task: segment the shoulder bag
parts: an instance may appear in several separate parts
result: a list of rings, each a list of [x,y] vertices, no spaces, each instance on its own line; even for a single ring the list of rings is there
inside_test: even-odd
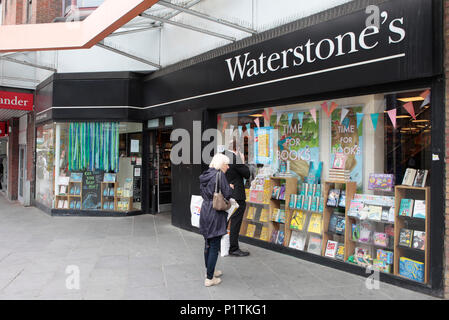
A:
[[[215,193],[214,191],[213,202],[213,208],[217,211],[225,211],[229,210],[231,206],[231,202],[224,198],[224,197],[221,191],[218,186],[219,186],[220,181],[219,176],[220,176],[220,172],[218,172],[216,176]]]

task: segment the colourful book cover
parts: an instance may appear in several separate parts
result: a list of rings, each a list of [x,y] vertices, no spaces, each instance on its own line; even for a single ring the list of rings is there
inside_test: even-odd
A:
[[[383,272],[387,273],[391,273],[391,265],[387,264],[386,262],[382,260],[374,259],[373,262],[373,268],[374,270]]]
[[[304,199],[302,208],[305,210],[309,210],[310,208],[310,200],[311,198],[307,196],[305,196]]]
[[[423,200],[415,200],[414,202],[413,217],[416,218],[425,219],[426,217],[426,208],[425,201]]]
[[[284,231],[279,231],[277,236],[276,243],[276,244],[283,245],[285,235]]]
[[[306,218],[306,215],[301,211],[294,211],[293,214],[291,222],[290,228],[296,230],[301,231],[303,230]]]
[[[373,238],[374,244],[379,246],[386,247],[388,246],[388,237],[386,233],[374,232]]]
[[[368,243],[372,241],[371,240],[373,230],[373,226],[371,223],[367,222],[360,222],[360,236],[359,241],[362,242]]]
[[[306,234],[304,233],[297,232],[293,231],[291,235],[289,246],[291,248],[298,250],[304,250],[306,241]]]
[[[270,241],[271,243],[275,243],[277,238],[278,232],[277,230],[273,230],[271,236]]]
[[[412,230],[408,229],[402,229],[400,230],[399,241],[399,245],[409,247],[411,247],[412,239]]]
[[[345,232],[345,218],[342,216],[338,216],[337,218],[336,229],[336,233],[340,235],[343,235]]]
[[[381,206],[369,205],[369,212],[368,219],[377,221],[381,221],[382,219],[382,208]]]
[[[389,192],[393,191],[394,183],[394,175],[390,174],[370,174],[369,178],[368,189],[368,190],[385,191]]]
[[[336,226],[338,218],[338,215],[334,214],[332,214],[330,219],[329,224],[328,231],[332,233],[335,233],[336,231]]]
[[[248,224],[247,229],[246,236],[249,237],[254,237],[255,229],[256,229],[256,225],[252,224]]]
[[[268,223],[269,217],[269,211],[265,208],[263,208],[260,215],[260,222],[266,223],[267,221]]]
[[[402,199],[400,204],[399,215],[402,216],[412,217],[412,215],[414,200],[412,199]]]
[[[393,264],[394,254],[393,252],[381,249],[378,249],[377,252],[377,260],[381,260],[385,262],[387,264]]]
[[[413,240],[412,247],[415,249],[422,250],[426,249],[425,248],[426,232],[414,230],[413,236]]]
[[[342,190],[340,195],[338,205],[339,207],[344,208],[346,207],[346,194],[345,190]]]
[[[338,202],[340,195],[340,190],[338,189],[331,189],[328,195],[327,206],[332,207],[336,207],[338,206]]]
[[[296,209],[301,209],[303,208],[303,204],[304,196],[302,195],[300,195],[297,200],[296,205]]]
[[[328,240],[327,243],[326,247],[325,254],[326,257],[335,258],[335,257],[337,250],[338,242],[330,240]]]
[[[400,258],[399,267],[399,274],[405,277],[415,281],[423,283],[424,281],[424,263],[403,257]]]
[[[338,260],[344,261],[345,249],[344,243],[338,243],[337,250],[335,257]]]
[[[308,230],[308,232],[319,234],[321,234],[322,230],[322,218],[321,214],[318,214],[315,213],[311,214]]]
[[[250,207],[248,208],[247,219],[250,220],[254,219],[255,213],[255,209],[257,208],[253,207]]]
[[[358,224],[352,224],[352,240],[357,241],[359,240],[360,236],[360,228]]]
[[[269,236],[268,231],[268,227],[263,226],[261,231],[260,240],[267,241],[268,241]]]
[[[358,200],[351,200],[348,216],[355,217],[360,217],[360,213],[362,210],[364,206],[364,204],[362,201]]]
[[[307,252],[312,253],[317,255],[321,255],[321,244],[322,240],[321,237],[315,235],[311,235],[309,238]]]

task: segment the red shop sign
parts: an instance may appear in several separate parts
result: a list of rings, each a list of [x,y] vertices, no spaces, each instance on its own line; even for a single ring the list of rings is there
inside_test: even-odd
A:
[[[12,92],[0,91],[0,109],[10,109],[28,111],[33,111],[33,98],[34,98],[33,94]]]
[[[2,137],[6,136],[7,131],[6,131],[7,129],[6,122],[0,122],[0,137]]]

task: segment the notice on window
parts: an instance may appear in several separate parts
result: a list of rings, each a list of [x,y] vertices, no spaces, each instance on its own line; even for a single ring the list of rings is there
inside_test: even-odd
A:
[[[131,140],[131,148],[130,152],[133,153],[139,153],[139,140]]]

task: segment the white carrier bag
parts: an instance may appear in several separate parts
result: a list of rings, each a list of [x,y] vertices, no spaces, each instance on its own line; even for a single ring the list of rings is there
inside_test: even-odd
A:
[[[191,213],[191,222],[192,226],[199,228],[200,220],[200,215],[201,207],[203,202],[203,198],[201,196],[193,195],[192,194],[190,207]]]

